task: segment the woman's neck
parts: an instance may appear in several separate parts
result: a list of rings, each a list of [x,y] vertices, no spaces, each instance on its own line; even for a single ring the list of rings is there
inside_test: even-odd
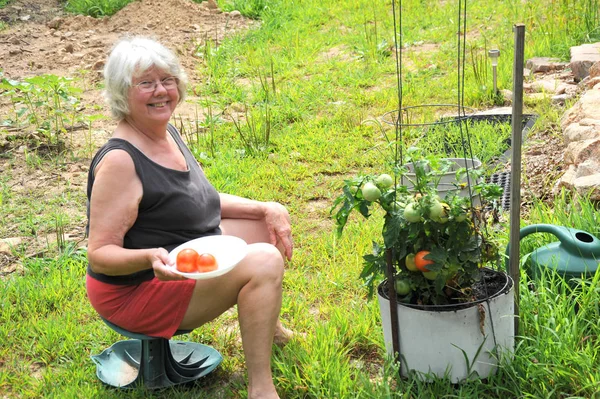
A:
[[[167,124],[153,124],[152,127],[137,123],[129,118],[125,118],[122,122],[123,123],[144,140],[149,140],[153,142],[160,142],[167,139]]]

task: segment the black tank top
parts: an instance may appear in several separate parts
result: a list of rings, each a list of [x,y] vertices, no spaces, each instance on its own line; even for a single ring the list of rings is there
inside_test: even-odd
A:
[[[88,231],[89,229],[90,201],[94,178],[94,169],[109,151],[118,149],[126,151],[131,157],[134,163],[136,172],[142,183],[143,193],[139,206],[137,219],[124,237],[124,248],[131,249],[164,248],[168,251],[187,241],[204,236],[222,234],[219,227],[221,215],[220,199],[217,191],[209,182],[174,126],[168,124],[168,130],[182,152],[188,165],[188,171],[182,171],[166,168],[152,161],[137,148],[127,141],[119,138],[111,138],[94,156],[88,173],[87,200]],[[118,276],[110,276],[93,272],[88,264],[87,271],[89,275],[103,282],[119,285],[134,285],[154,278],[153,269],[143,270],[130,275]]]

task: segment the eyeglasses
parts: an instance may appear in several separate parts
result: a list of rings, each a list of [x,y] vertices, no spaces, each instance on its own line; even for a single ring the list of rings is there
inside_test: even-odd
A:
[[[158,82],[167,90],[171,90],[176,88],[178,82],[177,78],[173,77],[168,77],[158,81],[142,81],[132,86],[135,87],[142,93],[147,93],[154,92],[158,86]]]

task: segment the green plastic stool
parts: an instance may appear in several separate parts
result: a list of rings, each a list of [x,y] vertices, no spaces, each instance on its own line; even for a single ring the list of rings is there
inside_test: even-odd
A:
[[[209,374],[221,363],[223,359],[220,353],[211,347],[194,342],[170,340],[163,338],[153,337],[125,330],[107,320],[103,319],[106,324],[117,332],[132,339],[119,341],[99,354],[90,356],[96,365],[96,373],[98,378],[107,385],[120,388],[134,388],[140,386],[150,389],[160,389],[197,380]],[[186,334],[191,331],[179,330],[174,335]]]

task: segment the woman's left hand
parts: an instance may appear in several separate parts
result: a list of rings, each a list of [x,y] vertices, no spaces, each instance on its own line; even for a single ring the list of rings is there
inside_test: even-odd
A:
[[[284,249],[286,258],[289,260],[292,258],[293,246],[291,227],[291,219],[287,210],[284,206],[276,202],[265,202],[265,220],[269,234],[269,237],[271,244],[276,245],[280,242]]]

